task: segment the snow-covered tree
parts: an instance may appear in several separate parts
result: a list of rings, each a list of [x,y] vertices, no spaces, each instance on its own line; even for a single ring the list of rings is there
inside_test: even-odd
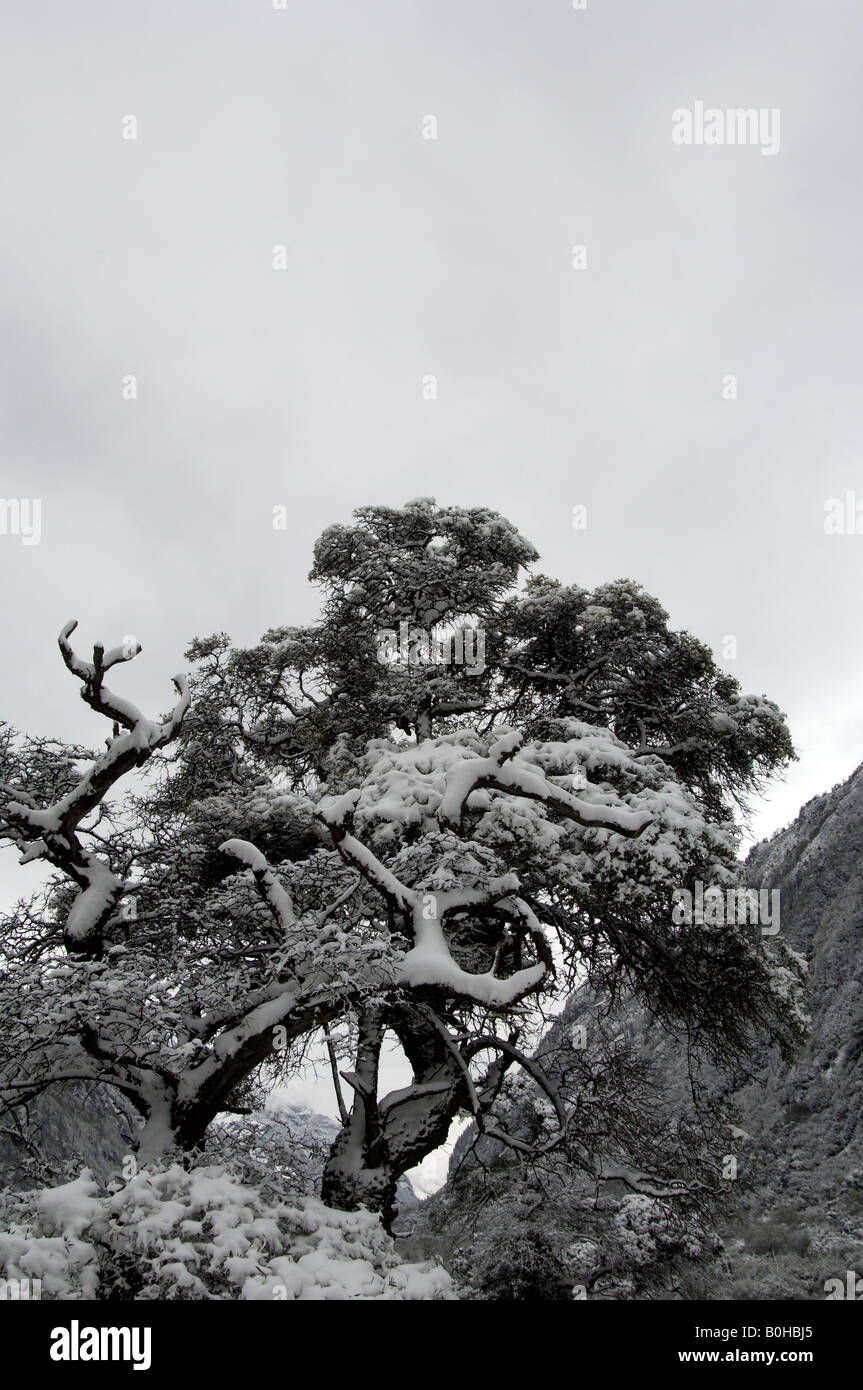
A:
[[[397,1179],[443,1141],[455,1116],[465,1113],[498,1142],[523,1143],[507,1130],[506,1076],[520,1066],[545,1091],[556,1127],[544,1145],[565,1144],[579,1113],[529,1058],[538,1029],[553,1003],[582,979],[607,998],[634,989],[662,1023],[711,1056],[729,1059],[762,1034],[791,1049],[799,1036],[799,963],[778,940],[762,941],[746,926],[674,922],[674,893],[700,882],[727,889],[740,883],[733,811],[794,754],[783,717],[772,701],[744,695],[694,637],[670,631],[661,606],[629,580],[588,592],[539,577],[516,585],[537,554],[508,521],[488,509],[441,508],[421,498],[401,509],[363,507],[352,526],[332,526],[318,540],[311,577],[324,589],[322,619],[309,627],[275,627],[251,650],[235,650],[223,634],[194,642],[188,654],[196,669],[169,718],[154,722],[103,686],[104,674],[137,652],[97,647],[90,663],[75,655],[65,626],[60,650],[88,705],[114,723],[106,751],[82,771],[84,750],[7,737],[0,747],[0,834],[56,871],[48,892],[5,918],[0,1004],[7,1026],[0,1047],[0,1096],[11,1107],[62,1079],[97,1078],[123,1092],[140,1111],[142,1158],[196,1149],[216,1115],[238,1109],[310,1045],[329,1051],[343,1125],[325,1170],[321,1197],[333,1207],[379,1209],[389,1221]],[[397,1038],[414,1072],[409,1086],[381,1097],[377,1079],[386,1036]],[[131,795],[115,805],[104,798],[132,769],[142,769]],[[584,1160],[602,1177],[599,1147]]]

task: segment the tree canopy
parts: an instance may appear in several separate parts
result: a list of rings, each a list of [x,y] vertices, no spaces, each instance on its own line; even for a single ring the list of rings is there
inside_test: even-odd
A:
[[[696,637],[671,630],[661,604],[628,579],[585,590],[525,572],[539,557],[511,523],[487,508],[439,507],[423,498],[399,508],[365,507],[318,539],[311,576],[324,596],[316,624],[270,628],[256,647],[237,650],[224,633],[192,642],[190,677],[175,677],[178,701],[167,717],[151,721],[103,681],[139,649],[97,647],[87,662],[71,646],[72,622],[60,634],[60,652],[85,701],[113,726],[102,754],[5,731],[0,747],[0,836],[55,870],[47,890],[2,919],[0,1098],[13,1107],[60,1080],[95,1078],[119,1089],[140,1111],[142,1158],[196,1149],[217,1115],[245,1108],[312,1045],[330,1052],[343,1122],[324,1175],[323,1200],[348,1209],[364,1204],[390,1217],[397,1178],[441,1143],[459,1113],[502,1143],[524,1144],[507,1123],[507,1086],[518,1067],[543,1091],[555,1118],[545,1146],[568,1146],[578,1125],[578,1107],[529,1055],[545,1018],[580,980],[609,1002],[632,990],[658,1020],[703,1054],[727,1062],[764,1036],[790,1051],[800,1038],[800,962],[784,944],[737,923],[675,922],[674,895],[699,883],[727,890],[742,884],[735,814],[794,754],[784,716],[770,699],[745,694]],[[387,1034],[397,1037],[414,1073],[408,1087],[379,1096],[380,1052]],[[600,1180],[610,1160],[597,1137],[578,1160]],[[116,802],[107,798],[137,768],[135,783]],[[593,1078],[608,1065],[598,1049]]]

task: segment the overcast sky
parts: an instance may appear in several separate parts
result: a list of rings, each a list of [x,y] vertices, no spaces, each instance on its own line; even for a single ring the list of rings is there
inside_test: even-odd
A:
[[[282,11],[269,0],[5,1],[0,65],[3,156],[0,499],[41,499],[41,542],[0,534],[1,715],[16,726],[95,744],[105,733],[62,669],[54,639],[66,618],[79,618],[81,646],[135,634],[145,650],[114,682],[152,714],[165,710],[189,638],[222,629],[249,645],[269,626],[312,619],[319,600],[306,578],[316,535],[363,503],[400,504],[418,495],[501,510],[540,549],[540,570],[585,585],[632,576],[721,657],[724,637],[737,639],[730,668],[747,690],[773,697],[788,714],[801,760],[756,815],[756,834],[770,833],[863,760],[862,536],[825,534],[825,503],[862,489],[860,393],[862,10],[853,0],[592,0],[580,11],[568,0],[289,0]],[[674,144],[672,113],[696,105],[780,113],[773,154],[755,144]],[[39,868],[18,870],[8,852],[0,856],[0,890],[24,892]],[[273,530],[273,506],[288,506],[288,529]],[[575,505],[587,506],[587,529],[572,529]],[[426,377],[437,377],[437,399],[423,399]],[[126,377],[136,377],[137,399],[122,398]]]

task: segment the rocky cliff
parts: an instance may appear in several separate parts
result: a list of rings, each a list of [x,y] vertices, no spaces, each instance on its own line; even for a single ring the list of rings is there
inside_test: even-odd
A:
[[[124,1156],[131,1151],[136,1127],[134,1113],[121,1096],[96,1083],[69,1083],[58,1085],[0,1121],[0,1188],[23,1188],[42,1185],[76,1175],[82,1167],[88,1167],[101,1182],[120,1170]]]

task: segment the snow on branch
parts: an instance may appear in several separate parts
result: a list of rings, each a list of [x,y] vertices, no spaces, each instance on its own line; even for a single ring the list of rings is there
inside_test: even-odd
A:
[[[101,643],[94,646],[92,664],[77,656],[68,640],[77,625],[77,620],[70,620],[61,631],[58,642],[63,659],[68,669],[83,682],[82,697],[91,707],[130,730],[144,718],[134,705],[117,697],[102,687],[102,679],[105,673],[117,664],[134,659],[141,649],[138,643],[130,643],[112,649],[106,654]]]
[[[481,889],[467,888],[429,894],[406,886],[363,844],[347,829],[356,793],[322,804],[316,814],[329,828],[339,852],[379,891],[391,907],[409,919],[415,943],[400,965],[397,980],[410,986],[435,985],[478,1003],[499,1007],[509,1006],[537,988],[550,966],[550,952],[541,953],[547,957],[505,979],[498,979],[493,971],[474,973],[463,970],[453,959],[442,927],[446,916],[474,908],[509,906],[513,918],[525,922],[533,939],[544,939],[540,924],[523,900],[511,897],[519,885],[517,875],[510,873]]]
[[[125,891],[125,880],[115,875],[104,861],[84,848],[75,834],[84,818],[98,806],[112,786],[131,769],[142,766],[154,751],[166,745],[176,735],[191,700],[186,678],[177,674],[172,681],[180,697],[166,722],[148,721],[135,706],[103,688],[103,675],[115,665],[132,659],[141,648],[136,644],[112,648],[106,653],[101,644],[94,647],[92,663],[79,658],[68,641],[77,624],[73,619],[63,627],[58,640],[65,665],[82,683],[81,697],[93,709],[114,721],[115,733],[107,748],[69,793],[47,808],[36,807],[32,797],[14,788],[16,798],[0,804],[0,823],[6,823],[1,832],[21,848],[23,863],[40,857],[67,874],[82,890],[72,906],[64,928],[64,941],[69,949],[86,954],[99,954],[102,930]],[[120,725],[128,731],[120,736]]]
[[[352,808],[359,795],[358,790],[339,798],[324,798],[316,812],[316,816],[329,829],[336,847],[346,862],[356,867],[364,878],[381,893],[387,902],[398,911],[411,914],[417,900],[416,892],[405,885],[377,859],[373,853],[346,828],[351,822]]]
[[[513,793],[542,803],[559,814],[584,826],[611,830],[627,837],[635,837],[650,824],[652,817],[648,811],[635,811],[622,807],[599,806],[572,794],[550,781],[529,764],[513,757],[521,746],[521,735],[516,731],[510,731],[491,745],[487,756],[466,759],[450,768],[446,775],[446,788],[437,813],[441,824],[456,826],[460,823],[469,795],[480,787]]]
[[[297,921],[291,897],[280,883],[262,852],[249,842],[238,838],[232,838],[222,843],[219,847],[220,851],[238,860],[247,868],[251,870],[260,895],[270,910],[277,924],[286,930],[296,925]]]
[[[601,1182],[620,1181],[632,1191],[658,1199],[667,1199],[686,1195],[693,1189],[683,1180],[664,1181],[654,1176],[624,1164],[613,1164],[597,1161],[595,1167],[595,1177]]]
[[[399,968],[399,981],[414,987],[423,985],[440,986],[456,994],[488,1006],[504,1007],[512,1004],[536,989],[546,973],[547,967],[543,961],[515,972],[505,979],[497,979],[493,970],[475,974],[464,970],[453,960],[444,934],[442,917],[424,915],[425,907],[421,901],[414,910],[415,945],[406,955]]]
[[[353,817],[361,792],[357,788],[342,796],[324,799],[315,814],[328,827],[340,855],[380,892],[391,909],[403,915],[406,927],[412,931],[414,944],[399,966],[398,981],[411,987],[434,986],[489,1007],[508,1007],[535,990],[553,968],[551,952],[539,921],[528,904],[518,896],[519,880],[515,873],[507,873],[483,887],[467,887],[431,893],[405,886],[353,832]],[[446,918],[470,910],[490,910],[522,924],[533,942],[538,960],[506,978],[497,978],[494,964],[489,971],[477,973],[464,970],[452,957],[443,927]],[[499,776],[501,763],[514,754],[520,744],[520,734],[509,731],[492,746],[488,759],[471,759],[450,770],[448,777],[457,780],[465,771],[475,786],[474,768],[490,764]],[[565,795],[526,766],[522,769],[525,782],[542,784],[539,791]],[[438,809],[438,819],[442,821],[449,784]],[[465,797],[469,791],[468,778],[461,777]]]
[[[83,681],[82,696],[91,707],[127,728],[128,734],[112,738],[106,752],[95,761],[89,771],[66,796],[47,809],[35,809],[20,802],[10,802],[6,809],[10,819],[40,835],[69,836],[83,818],[99,804],[110,787],[123,775],[134,767],[143,765],[154,751],[166,745],[175,735],[189,706],[190,695],[186,679],[179,674],[172,679],[180,697],[170,717],[163,723],[149,721],[130,703],[120,700],[101,687],[101,676],[109,666],[126,659],[121,648],[112,649],[103,662],[101,646],[94,648],[94,664],[81,661],[68,645],[68,636],[77,624],[73,621],[65,626],[60,637],[60,645],[67,667]]]
[[[571,794],[567,788],[549,779],[528,752],[520,757],[522,733],[509,728],[500,730],[483,752],[466,741],[427,741],[409,749],[375,748],[376,761],[361,787],[322,800],[315,815],[328,827],[338,852],[382,895],[392,912],[400,914],[414,943],[399,967],[399,981],[412,987],[436,986],[458,996],[490,1007],[509,1008],[553,973],[552,954],[541,925],[531,907],[519,895],[519,879],[512,872],[483,885],[430,893],[405,885],[358,836],[358,827],[368,828],[379,845],[392,840],[392,827],[421,826],[426,833],[441,831],[448,835],[459,826],[473,791],[487,788],[536,802],[567,819],[589,828],[611,831],[627,839],[640,835],[655,819],[652,811]],[[501,917],[521,930],[533,946],[536,960],[503,979],[496,974],[497,957],[490,970],[476,974],[462,968],[452,956],[445,928],[447,918],[470,913]]]

